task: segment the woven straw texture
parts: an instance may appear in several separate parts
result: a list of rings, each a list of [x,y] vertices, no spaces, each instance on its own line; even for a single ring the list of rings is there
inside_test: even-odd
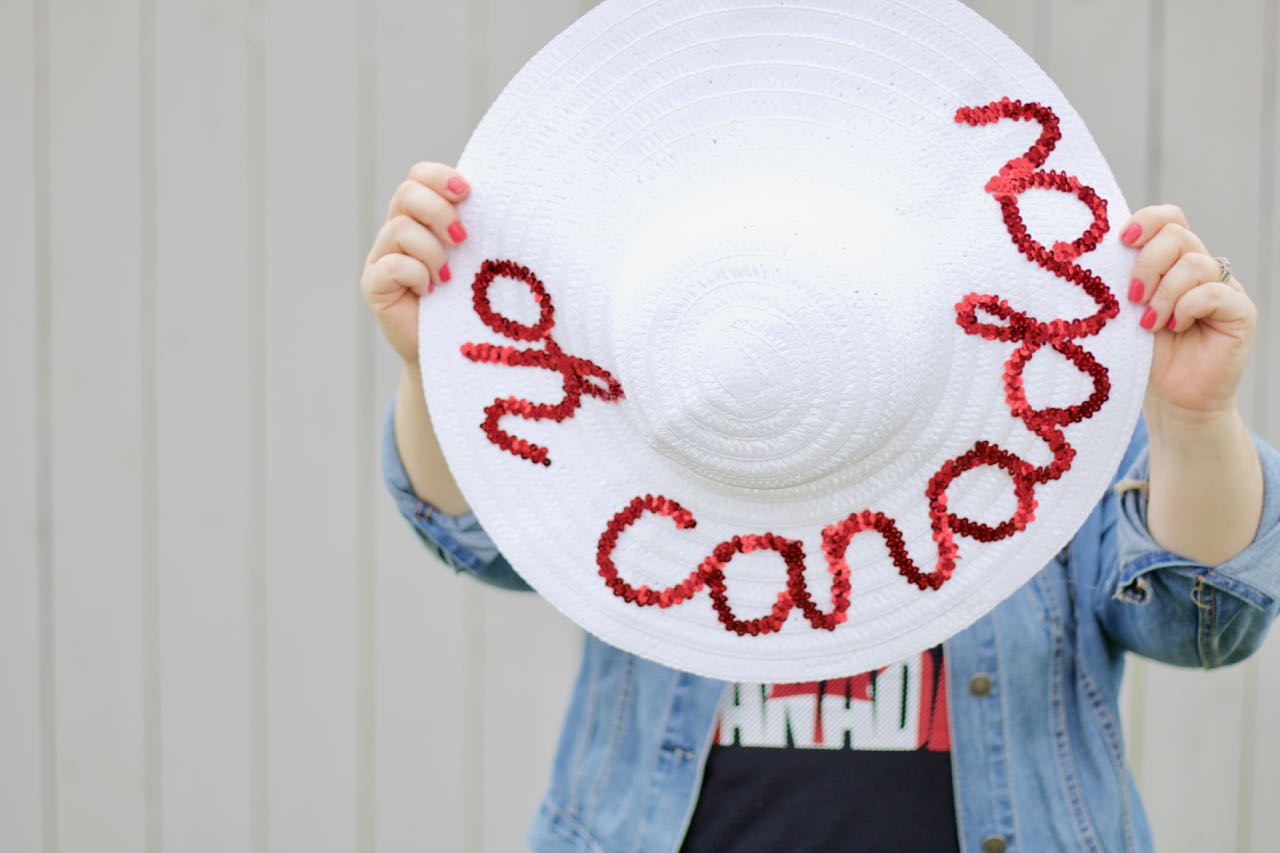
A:
[[[957,306],[969,293],[991,294],[1038,321],[1085,319],[1100,309],[1084,289],[1019,251],[988,181],[1040,137],[1038,121],[1006,119],[974,126],[955,120],[958,108],[1014,99],[1050,108],[1062,133],[1041,168],[1073,176],[1103,199],[1111,226],[1096,247],[1062,261],[1090,271],[1121,295],[1134,254],[1117,240],[1128,211],[1115,180],[1082,121],[1047,75],[1002,33],[962,5],[948,0],[757,2],[745,0],[607,0],[546,45],[507,85],[476,128],[457,166],[474,187],[459,211],[471,235],[449,257],[454,279],[423,300],[420,355],[429,410],[452,471],[485,528],[521,575],[569,618],[614,645],[678,668],[729,680],[792,681],[848,675],[901,659],[960,631],[1009,596],[1067,543],[1111,481],[1138,416],[1150,360],[1150,337],[1124,298],[1099,332],[1072,339],[1104,368],[1109,387],[1099,410],[1060,429],[1075,453],[1062,476],[1034,486],[1034,515],[1024,528],[991,542],[954,533],[954,571],[937,589],[910,583],[877,530],[862,530],[847,542],[848,601],[839,624],[817,628],[801,611],[781,548],[743,549],[718,563],[729,608],[744,622],[793,606],[778,630],[754,634],[729,631],[706,580],[667,606],[628,601],[605,582],[599,561],[609,521],[640,495],[663,496],[688,510],[697,526],[652,512],[640,513],[604,549],[625,584],[659,591],[687,580],[734,536],[773,534],[803,546],[803,585],[815,613],[838,610],[822,531],[864,509],[893,519],[909,558],[926,575],[940,562],[926,489],[945,464],[984,440],[1041,467],[1054,455],[1006,401],[1006,364],[1019,342],[987,339],[957,323]],[[947,511],[992,527],[1014,516],[1019,505],[1010,473],[990,464],[961,473],[945,487]],[[1089,229],[1095,214],[1072,192],[1032,188],[1016,197],[1029,235],[1050,250]],[[1033,408],[1076,406],[1095,392],[1094,380],[1051,346],[1042,346],[1021,372]],[[501,432],[545,449],[548,465],[499,446],[482,426],[495,399],[560,404],[569,378],[584,376],[585,389],[555,417],[497,419]],[[489,308],[518,325],[515,337],[486,322],[473,285],[488,261],[508,261],[536,276],[546,294],[540,304],[526,283],[499,273],[483,291]],[[540,366],[500,363],[502,347],[551,353]],[[610,377],[623,389],[616,400],[604,390]]]

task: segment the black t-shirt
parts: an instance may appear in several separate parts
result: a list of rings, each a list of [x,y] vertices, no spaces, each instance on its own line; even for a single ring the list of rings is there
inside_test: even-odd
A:
[[[788,684],[735,684],[721,704],[714,742],[706,764],[700,793],[683,846],[683,853],[714,851],[876,851],[945,853],[959,850],[951,773],[942,646],[938,646],[904,662],[844,679]]]

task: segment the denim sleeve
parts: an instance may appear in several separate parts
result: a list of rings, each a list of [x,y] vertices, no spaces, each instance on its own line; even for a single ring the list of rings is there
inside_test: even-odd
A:
[[[1145,425],[1142,421],[1110,497],[1115,505],[1111,513],[1115,526],[1103,537],[1101,559],[1102,594],[1095,599],[1104,628],[1121,645],[1140,654],[1175,665],[1211,668],[1242,661],[1260,646],[1280,607],[1280,452],[1250,429],[1263,471],[1263,505],[1258,529],[1252,542],[1234,556],[1217,565],[1207,565],[1165,550],[1153,538],[1147,526],[1147,489],[1149,458]]]
[[[445,513],[415,494],[398,451],[394,430],[395,395],[393,395],[385,417],[381,445],[381,458],[384,480],[401,514],[410,524],[422,542],[456,573],[467,574],[495,587],[522,591],[532,589],[513,569],[471,511],[458,515]]]

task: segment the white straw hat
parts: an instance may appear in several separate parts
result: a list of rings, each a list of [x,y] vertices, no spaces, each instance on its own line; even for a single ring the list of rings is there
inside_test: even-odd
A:
[[[854,674],[914,654],[961,630],[1013,593],[1067,543],[1110,483],[1137,421],[1152,343],[1120,290],[1134,259],[1113,227],[1129,216],[1118,186],[1082,121],[1043,70],[991,24],[952,0],[606,0],[549,43],[507,85],[474,132],[457,165],[473,186],[460,211],[471,236],[450,254],[455,278],[423,301],[420,356],[428,408],[451,469],[478,518],[519,574],[567,616],[611,644],[671,666],[728,680],[795,681]]]

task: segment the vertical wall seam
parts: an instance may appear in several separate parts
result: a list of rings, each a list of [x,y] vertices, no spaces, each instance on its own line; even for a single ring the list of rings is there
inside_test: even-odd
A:
[[[1163,165],[1162,130],[1164,107],[1165,5],[1165,0],[1150,0],[1148,5],[1147,28],[1148,49],[1147,66],[1145,130],[1146,140],[1146,168],[1144,176],[1143,198],[1136,201],[1138,207],[1157,202],[1162,191],[1161,170]],[[1134,737],[1126,738],[1129,764],[1139,787],[1144,787],[1145,753],[1145,727],[1143,723],[1147,713],[1146,676],[1146,661],[1135,661],[1128,668],[1127,678],[1130,685],[1131,706],[1130,719],[1139,729]]]
[[[50,143],[49,20],[46,0],[33,0],[34,84],[34,140],[35,306],[36,342],[35,346],[36,504],[36,556],[38,577],[40,698],[41,820],[44,853],[54,853],[59,849],[58,838],[57,714],[55,668],[55,614],[52,570],[52,516],[51,443],[52,425],[51,383],[51,277],[49,188],[50,184]]]
[[[481,722],[484,718],[486,665],[484,621],[485,598],[480,584],[467,584],[462,592],[463,616],[463,694],[465,698],[463,784],[464,849],[473,853],[484,851],[484,741]],[[494,0],[473,0],[469,3],[468,52],[471,67],[467,68],[469,119],[473,126],[478,123],[488,102],[489,82],[488,57],[489,3]]]
[[[1165,0],[1151,0],[1149,10],[1149,47],[1146,126],[1148,154],[1146,176],[1146,203],[1157,203],[1164,190],[1161,175],[1164,157],[1162,138],[1164,115],[1164,93],[1165,23],[1166,10]]]
[[[357,325],[355,340],[357,356],[358,443],[355,449],[358,475],[357,513],[358,585],[356,624],[358,636],[357,745],[357,826],[359,849],[371,853],[376,849],[376,738],[375,707],[376,683],[375,592],[376,588],[375,495],[379,431],[375,429],[377,373],[373,323],[367,311],[356,308],[352,315]],[[375,197],[376,43],[377,3],[358,2],[356,161],[357,188],[356,247],[362,246],[371,240],[376,228]],[[358,280],[362,255],[357,253],[352,282]],[[357,298],[354,286],[352,300]]]
[[[1277,230],[1280,226],[1280,163],[1275,162],[1280,151],[1280,0],[1266,0],[1262,33],[1263,77],[1260,108],[1261,132],[1259,155],[1259,178],[1261,186],[1259,220],[1259,241],[1262,251],[1256,276],[1257,288],[1251,288],[1259,312],[1260,324],[1271,320],[1277,301],[1276,289],[1280,287],[1280,273],[1274,262],[1280,259],[1277,253]],[[1269,397],[1274,378],[1261,368],[1255,375],[1255,410],[1263,414],[1258,429],[1273,440],[1280,440],[1280,423],[1274,420],[1280,410]],[[1278,345],[1270,334],[1259,334],[1264,365],[1274,364]]]
[[[247,218],[249,295],[246,301],[247,380],[248,492],[245,506],[248,535],[246,563],[249,574],[250,659],[250,778],[246,787],[250,810],[252,849],[255,853],[269,853],[269,792],[268,783],[267,718],[266,505],[266,399],[265,376],[266,331],[265,160],[266,133],[265,52],[266,0],[247,0],[246,53],[248,59],[247,80]]]
[[[1280,0],[1265,0],[1261,27],[1262,81],[1260,96],[1259,175],[1260,194],[1258,215],[1259,249],[1256,286],[1249,289],[1258,309],[1259,331],[1255,360],[1253,398],[1259,433],[1275,437],[1279,425],[1271,421],[1274,409],[1266,365],[1274,363],[1275,342],[1262,328],[1274,312],[1275,289],[1280,285],[1280,277],[1272,262],[1278,258],[1274,246],[1280,201],[1276,157],[1280,120],[1280,61],[1276,58],[1280,44]],[[1247,662],[1244,674],[1240,724],[1238,789],[1241,793],[1237,800],[1237,850],[1246,853],[1252,849],[1254,808],[1255,749],[1258,742],[1259,659],[1255,656]]]
[[[159,663],[157,468],[157,308],[156,304],[157,230],[157,157],[155,0],[139,0],[139,143],[140,209],[139,272],[141,425],[142,575],[142,678],[143,771],[145,798],[145,845],[148,853],[159,853],[162,849],[163,804],[161,706]]]
[[[1248,853],[1251,847],[1253,761],[1252,756],[1257,740],[1255,736],[1257,718],[1255,707],[1258,700],[1258,660],[1254,658],[1249,660],[1243,676],[1240,733],[1237,747],[1239,751],[1238,792],[1236,813],[1237,835],[1236,849],[1241,853]]]
[[[1032,48],[1036,62],[1043,68],[1048,69],[1052,67],[1051,32],[1051,7],[1050,0],[1035,0],[1032,22]]]

